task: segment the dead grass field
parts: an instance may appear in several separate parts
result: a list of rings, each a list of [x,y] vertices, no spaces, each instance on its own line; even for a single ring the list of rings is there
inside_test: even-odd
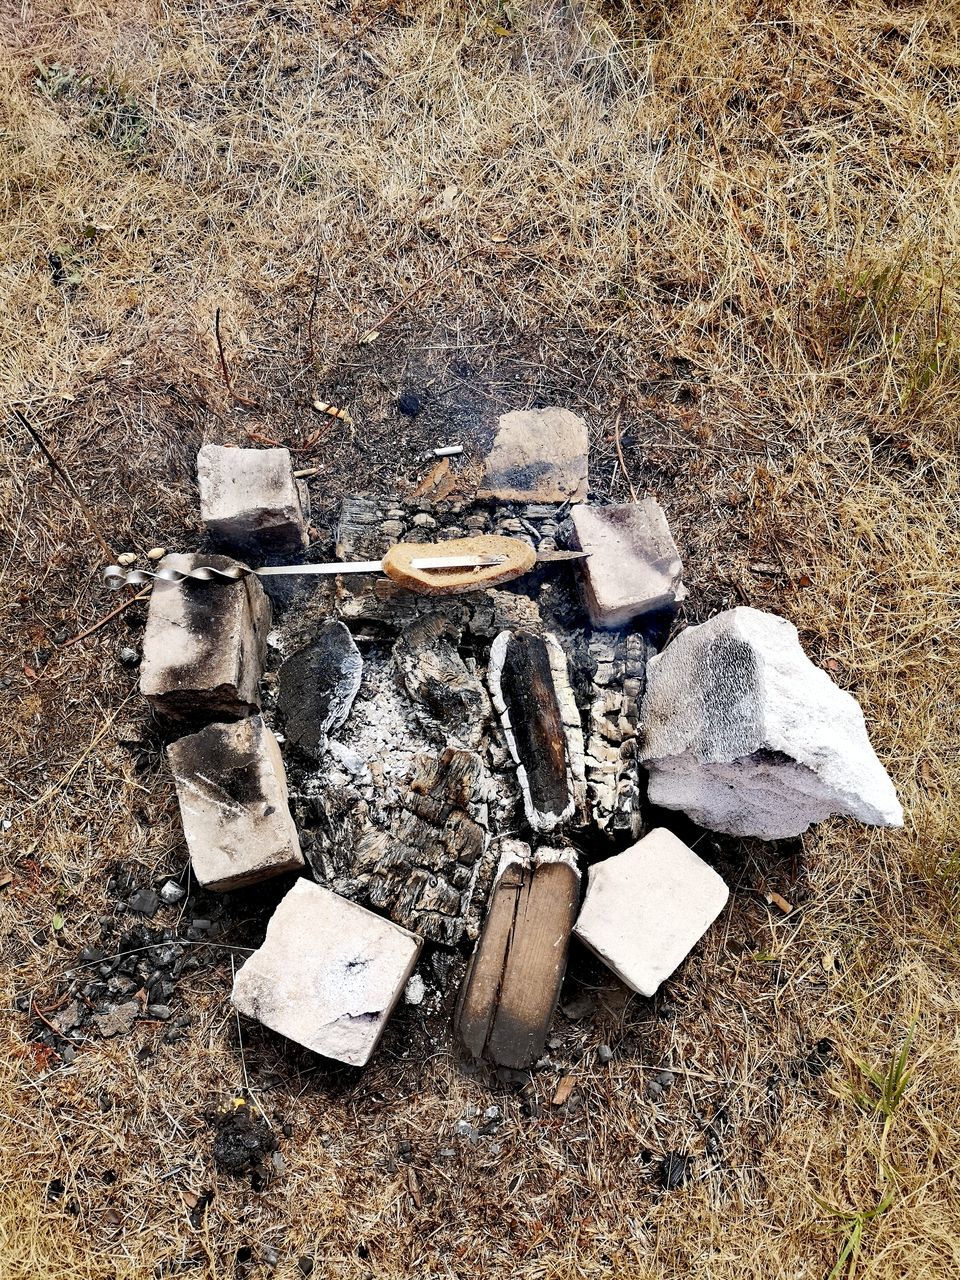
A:
[[[201,441],[284,441],[322,472],[311,481],[323,553],[334,501],[347,489],[397,489],[421,473],[425,440],[462,438],[475,459],[502,408],[556,402],[585,412],[594,427],[593,482],[599,496],[649,489],[666,504],[688,564],[689,621],[740,601],[781,611],[799,626],[808,651],[858,696],[909,815],[901,833],[828,822],[785,849],[723,841],[714,852],[735,891],[729,913],[655,1001],[632,998],[579,956],[563,997],[595,996],[592,1017],[557,1021],[556,1069],[535,1076],[538,1116],[448,1050],[445,1023],[401,1010],[368,1071],[338,1071],[234,1020],[227,1003],[232,946],[250,945],[243,917],[179,984],[174,1003],[192,1024],[179,1045],[148,1023],[62,1063],[33,1038],[80,949],[131,924],[107,884],[118,862],[147,884],[184,861],[171,788],[119,647],[140,634],[137,607],[78,644],[64,644],[111,607],[98,580],[100,549],[14,421],[4,424],[3,571],[4,1003],[7,1011],[0,1114],[0,1277],[265,1276],[264,1246],[278,1249],[276,1276],[288,1280],[308,1253],[321,1277],[783,1277],[949,1277],[960,1271],[960,989],[957,834],[960,552],[958,244],[960,14],[942,0],[675,0],[668,4],[521,3],[28,0],[3,7],[0,73],[0,386],[54,444],[114,548],[190,545],[198,533],[190,466]],[[214,1171],[202,1108],[247,1086],[278,1131],[285,1168],[259,1193]],[[502,1128],[475,1148],[453,1136],[465,1106],[502,1106]],[[671,1149],[693,1156],[691,1180],[664,1192],[651,1173]],[[351,406],[357,436],[310,414],[313,391]],[[430,387],[415,436],[393,406],[402,387]],[[236,396],[225,388],[212,332],[217,307]],[[563,1071],[578,1081],[567,1107],[548,1105]],[[765,885],[795,904],[784,918],[758,896]],[[647,1086],[665,1066],[677,1075],[659,1098]],[[615,459],[619,418],[628,477]]]

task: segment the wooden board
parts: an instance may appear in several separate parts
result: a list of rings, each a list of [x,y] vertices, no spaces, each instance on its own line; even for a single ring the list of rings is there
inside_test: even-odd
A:
[[[564,976],[570,935],[579,904],[580,877],[572,851],[541,850],[532,859],[525,845],[509,840],[491,897],[488,915],[461,989],[456,1015],[456,1030],[463,1044],[475,1057],[483,1057],[497,1065],[521,1070],[533,1065],[542,1055]]]

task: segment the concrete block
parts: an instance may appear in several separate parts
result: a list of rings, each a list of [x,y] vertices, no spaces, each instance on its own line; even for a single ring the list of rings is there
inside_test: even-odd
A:
[[[795,836],[830,815],[845,815],[876,826],[901,826],[904,815],[891,781],[870,744],[862,711],[853,696],[840,688],[804,654],[795,627],[785,619],[747,607],[738,607],[682,632],[648,666],[646,692],[641,712],[644,739],[640,758],[649,771],[649,798],[654,805],[683,811],[704,827],[731,834],[772,840]]]
[[[516,501],[561,502],[568,500],[585,502],[588,489],[588,431],[584,420],[569,410],[550,408],[515,411],[500,416],[492,449],[486,460],[485,476],[477,497]]]
[[[725,906],[729,891],[721,878],[689,848],[664,828],[657,828],[626,851],[590,867],[585,899],[573,933],[633,990],[652,997],[662,982],[673,973]]]
[[[243,1014],[315,1052],[358,1067],[368,1062],[415,966],[422,945],[420,937],[311,881],[300,879],[281,902],[269,923],[264,943],[235,974],[232,1003]]]
[[[167,752],[176,785],[185,835],[196,879],[211,890],[224,891],[304,867],[297,831],[288,806],[286,777],[277,740],[258,715],[232,723],[216,723],[170,744]]]
[[[140,679],[141,692],[159,713],[173,719],[192,720],[233,719],[259,708],[259,685],[272,609],[258,578],[249,575],[235,582],[187,580],[179,584],[158,583],[151,594],[144,637]],[[202,563],[225,569],[238,563],[223,556],[189,554],[167,554],[159,565],[188,571]]]
[[[648,497],[637,503],[609,506],[576,505],[571,510],[575,546],[591,555],[579,569],[581,589],[593,625],[598,628],[617,629],[644,615],[676,607],[687,594],[682,582],[682,563],[664,512],[655,499]]]
[[[242,555],[298,554],[307,546],[309,506],[304,510],[306,489],[294,480],[289,450],[282,448],[256,449],[205,445],[198,451],[197,468],[202,520],[211,538],[219,546]]]

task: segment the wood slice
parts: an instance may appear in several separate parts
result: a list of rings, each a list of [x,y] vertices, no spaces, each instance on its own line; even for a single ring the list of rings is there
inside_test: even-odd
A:
[[[491,897],[487,918],[462,986],[456,1014],[457,1035],[469,1051],[498,1065],[522,1070],[541,1058],[564,976],[569,940],[579,903],[580,878],[572,851],[541,850],[532,860],[525,845],[510,840]]]
[[[384,572],[395,582],[406,589],[432,595],[448,595],[479,590],[509,581],[532,569],[536,563],[536,552],[529,544],[519,539],[494,535],[479,535],[460,539],[449,539],[440,543],[426,544],[409,542],[399,543],[389,549],[383,561]],[[503,556],[503,563],[469,568],[421,569],[413,567],[412,560],[440,556]]]

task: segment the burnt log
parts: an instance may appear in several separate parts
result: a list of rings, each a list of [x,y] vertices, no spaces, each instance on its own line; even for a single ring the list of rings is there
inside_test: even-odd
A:
[[[491,647],[487,676],[494,706],[500,718],[511,756],[515,760],[526,820],[535,832],[550,832],[565,823],[585,820],[585,767],[583,734],[580,716],[569,681],[566,658],[555,636],[516,632],[501,632]]]
[[[362,675],[362,659],[349,630],[342,622],[330,620],[323,625],[315,641],[283,661],[278,674],[279,690],[277,707],[283,720],[286,739],[314,759],[320,758],[326,746],[329,732],[338,728],[345,722],[360,686]]]
[[[489,699],[475,672],[469,669],[456,648],[461,633],[448,617],[438,612],[420,617],[403,631],[393,647],[393,657],[410,698],[422,707],[425,726],[442,742],[454,741],[475,749],[481,744],[490,716]]]
[[[430,941],[454,946],[465,933],[475,935],[493,867],[488,852],[487,774],[479,755],[450,747],[439,755],[423,753],[414,757],[409,774],[395,790],[390,802],[373,807],[351,792],[327,790],[323,816],[329,826],[320,861],[310,857],[318,876],[336,892],[371,906]]]

